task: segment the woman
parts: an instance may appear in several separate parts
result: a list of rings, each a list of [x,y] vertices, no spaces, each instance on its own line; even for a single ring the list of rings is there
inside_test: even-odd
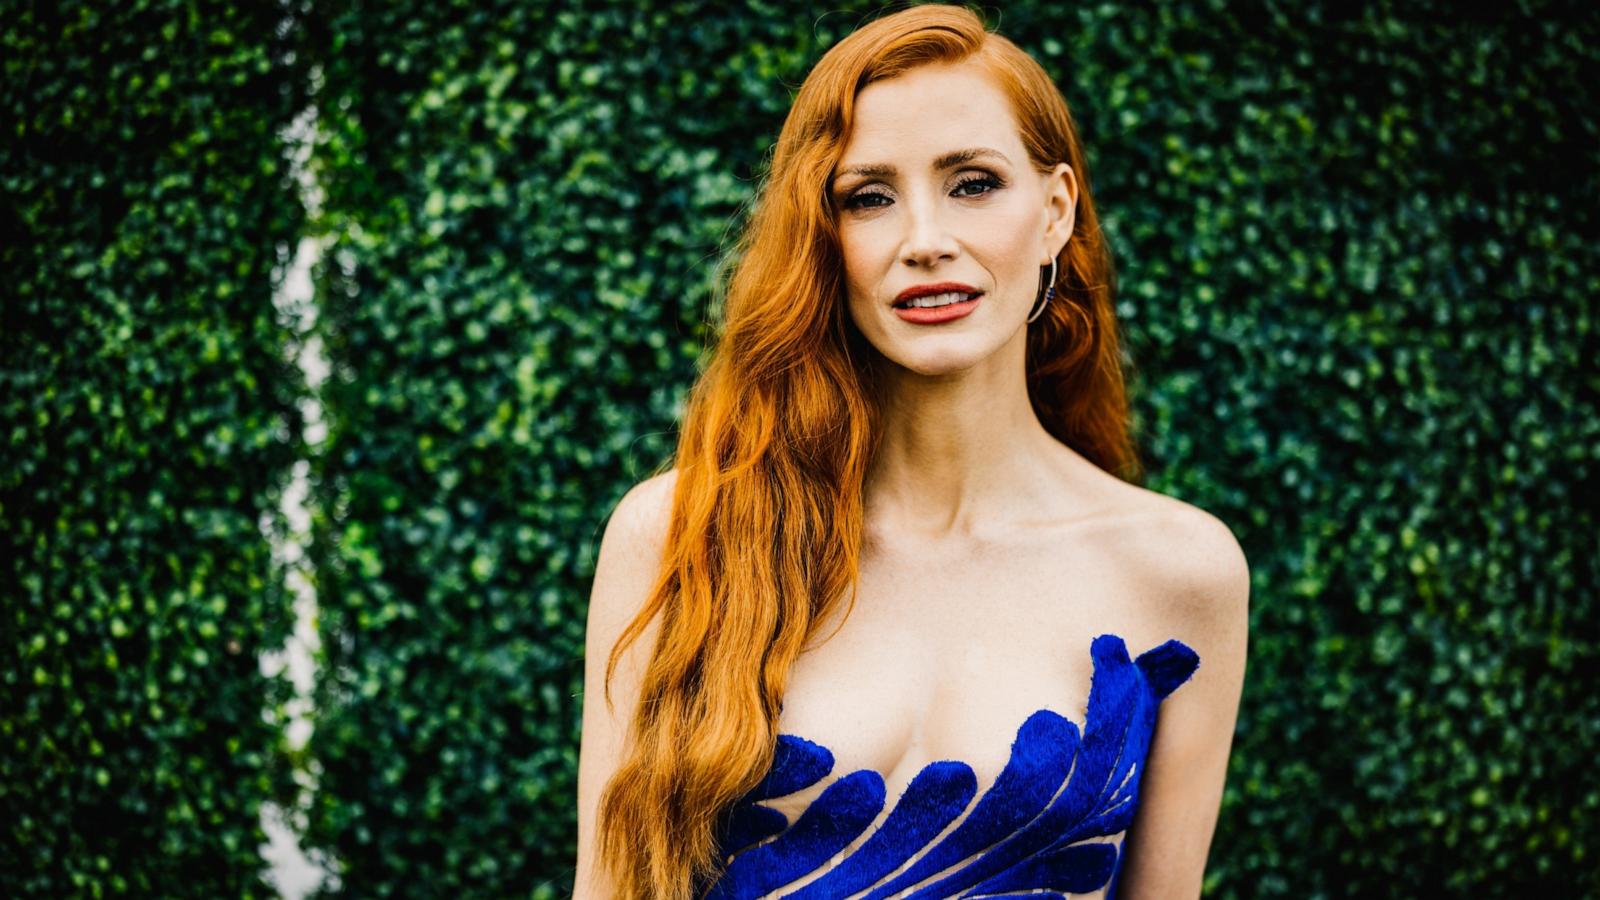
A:
[[[961,7],[924,5],[873,21],[830,49],[806,79],[786,120],[728,286],[722,336],[690,398],[673,467],[632,488],[618,505],[603,535],[588,621],[576,897],[944,896],[1035,892],[1171,898],[1198,895],[1221,796],[1245,663],[1249,572],[1230,530],[1207,512],[1137,486],[1113,315],[1110,262],[1090,197],[1082,151],[1062,95],[1033,60]]]

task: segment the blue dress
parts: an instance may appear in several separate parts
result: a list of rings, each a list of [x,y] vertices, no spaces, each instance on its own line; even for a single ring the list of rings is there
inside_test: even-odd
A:
[[[801,791],[832,773],[835,759],[827,748],[795,735],[780,734],[770,772],[722,817],[717,834],[726,870],[702,895],[715,900],[777,896],[807,900],[842,898],[866,891],[865,900],[882,900],[927,880],[907,897],[932,898],[1022,895],[1056,897],[1108,888],[1107,897],[1114,896],[1121,861],[1120,843],[1104,840],[1127,830],[1137,808],[1139,785],[1160,701],[1190,677],[1199,663],[1196,653],[1173,639],[1130,660],[1122,638],[1107,633],[1091,642],[1093,673],[1083,728],[1050,709],[1037,710],[1019,726],[1006,766],[973,806],[977,778],[969,765],[952,759],[930,762],[910,781],[879,828],[825,874],[792,892],[774,893],[788,883],[822,869],[871,826],[885,805],[885,783],[880,773],[866,768],[842,775],[827,786],[791,824],[782,813],[759,802]],[[939,835],[970,806],[971,812],[955,829]]]

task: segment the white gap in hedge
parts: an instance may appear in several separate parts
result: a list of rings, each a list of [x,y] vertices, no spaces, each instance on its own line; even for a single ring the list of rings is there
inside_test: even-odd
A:
[[[281,512],[290,529],[285,542],[274,541],[274,557],[287,568],[286,583],[294,595],[295,626],[283,649],[262,654],[259,667],[264,676],[275,679],[286,669],[296,692],[286,709],[287,722],[279,721],[272,709],[263,712],[270,720],[284,728],[287,745],[295,751],[303,750],[311,734],[312,692],[316,676],[316,655],[321,646],[317,630],[317,596],[306,574],[304,552],[309,540],[310,515],[307,509],[309,460],[300,458],[292,465],[291,480],[282,497]],[[299,846],[298,835],[304,832],[309,801],[316,789],[316,766],[312,770],[293,773],[300,790],[295,809],[285,810],[270,802],[263,805],[260,822],[270,841],[259,849],[270,868],[271,881],[286,900],[300,900],[326,882],[337,885],[336,865],[316,851],[309,856]],[[302,237],[286,274],[274,273],[274,303],[281,322],[302,335],[317,319],[310,270],[322,257],[330,236]],[[314,454],[326,437],[326,426],[315,393],[330,369],[319,337],[313,336],[303,342],[295,341],[290,350],[312,393],[301,405],[306,441]],[[305,163],[316,131],[317,111],[314,106],[303,111],[280,135],[292,151],[286,161],[299,184],[301,199],[313,219],[319,216],[324,195]],[[321,85],[321,72],[314,69],[311,74],[312,86]]]

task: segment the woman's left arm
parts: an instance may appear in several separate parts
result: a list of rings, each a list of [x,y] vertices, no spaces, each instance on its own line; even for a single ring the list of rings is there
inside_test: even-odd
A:
[[[1249,569],[1243,553],[1227,525],[1202,510],[1164,536],[1170,554],[1160,572],[1162,605],[1201,660],[1192,677],[1160,703],[1157,726],[1141,780],[1139,806],[1125,839],[1116,895],[1127,900],[1189,898],[1200,896],[1208,854],[1218,816],[1245,670],[1248,629]]]

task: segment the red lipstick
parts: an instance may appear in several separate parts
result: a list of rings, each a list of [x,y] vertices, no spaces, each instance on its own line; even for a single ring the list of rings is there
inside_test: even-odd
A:
[[[939,282],[908,287],[897,295],[893,307],[895,314],[903,320],[916,324],[937,324],[961,318],[971,313],[981,300],[982,292],[968,284],[956,282]],[[965,299],[934,307],[916,307],[903,305],[916,298],[926,296],[952,293],[966,295]]]

